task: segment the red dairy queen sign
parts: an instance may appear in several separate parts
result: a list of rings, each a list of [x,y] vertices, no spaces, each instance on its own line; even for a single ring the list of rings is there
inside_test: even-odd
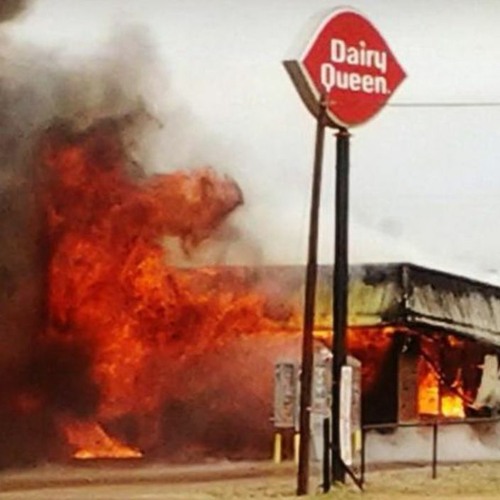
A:
[[[362,124],[374,116],[385,104],[406,76],[403,70],[386,43],[375,27],[361,14],[351,9],[337,9],[317,22],[312,24],[307,36],[300,41],[300,47],[293,53],[293,58],[284,63],[304,102],[314,116],[318,115],[322,94],[326,99],[326,110],[330,125],[337,127],[348,127]]]

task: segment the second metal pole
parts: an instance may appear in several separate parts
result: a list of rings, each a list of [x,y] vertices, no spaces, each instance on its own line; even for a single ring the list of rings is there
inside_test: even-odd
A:
[[[332,481],[345,483],[345,470],[341,455],[340,418],[340,394],[341,370],[346,361],[346,343],[348,284],[348,227],[349,173],[349,143],[350,135],[347,129],[341,128],[336,135],[336,162],[335,217],[335,245],[333,287],[333,337],[332,390]]]
[[[313,379],[313,338],[317,273],[317,256],[320,200],[324,139],[324,131],[325,103],[322,98],[320,111],[317,118],[317,124],[312,187],[309,234],[308,256],[306,276],[303,331],[302,342],[301,380],[299,420],[299,426],[300,438],[297,483],[297,495],[307,495],[309,487],[310,437],[310,421],[311,399]]]

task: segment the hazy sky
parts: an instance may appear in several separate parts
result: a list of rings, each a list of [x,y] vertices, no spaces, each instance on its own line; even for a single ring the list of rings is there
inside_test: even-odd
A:
[[[128,26],[142,26],[157,54],[157,63],[166,76],[165,102],[174,100],[193,125],[193,146],[187,139],[178,144],[184,154],[167,149],[157,156],[183,163],[210,161],[237,178],[244,190],[248,205],[235,219],[249,239],[258,239],[268,262],[298,262],[304,259],[315,123],[303,105],[281,63],[307,19],[322,10],[335,7],[338,3],[315,0],[254,0],[250,2],[222,0],[38,0],[22,18],[4,28],[19,41],[26,41],[63,55],[91,54],[104,44],[113,32]],[[370,122],[353,130],[351,174],[351,256],[357,261],[403,260],[440,267],[500,281],[490,270],[500,269],[500,233],[497,220],[500,214],[500,107],[409,109],[389,106]],[[500,0],[412,0],[351,1],[350,5],[360,10],[378,27],[409,76],[390,102],[500,102],[500,46],[497,29],[500,24]],[[328,132],[325,164],[321,245],[323,262],[331,261],[333,214],[333,140]]]

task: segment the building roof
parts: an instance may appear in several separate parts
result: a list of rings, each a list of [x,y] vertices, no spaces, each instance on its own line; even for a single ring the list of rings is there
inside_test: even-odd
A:
[[[384,324],[403,325],[410,327],[427,327],[438,330],[442,329],[465,335],[500,347],[500,288],[492,285],[460,276],[406,263],[397,264],[372,264],[350,267],[349,292],[349,326],[371,326]],[[331,267],[321,267],[319,288],[325,288],[332,279],[333,271]]]

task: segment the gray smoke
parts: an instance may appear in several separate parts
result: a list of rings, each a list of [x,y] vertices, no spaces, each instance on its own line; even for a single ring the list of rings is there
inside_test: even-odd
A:
[[[496,423],[468,425],[470,424],[441,426],[438,431],[438,462],[468,462],[500,459],[500,447],[499,442],[500,424]],[[396,432],[388,434],[382,434],[372,431],[367,438],[367,464],[391,463],[411,463],[415,464],[430,463],[432,456],[432,430],[429,426],[420,428],[400,428]]]
[[[4,22],[9,21],[15,18],[19,15],[24,11],[25,11],[29,4],[31,3],[30,0],[0,0],[0,22]]]
[[[43,294],[46,251],[36,194],[36,151],[41,134],[56,121],[66,122],[77,128],[84,128],[98,120],[106,118],[119,118],[127,125],[129,148],[140,162],[142,132],[154,122],[143,97],[154,59],[146,37],[142,32],[134,31],[113,38],[100,55],[87,60],[63,60],[30,46],[15,45],[4,39],[0,41],[0,291],[0,379],[5,380],[4,374],[9,373],[10,380],[29,348],[32,337],[44,321]],[[25,6],[25,2],[4,2],[0,6],[0,19],[10,18]]]
[[[137,28],[115,34],[106,46],[89,57],[60,57],[32,46],[14,43],[6,37],[0,37],[0,438],[3,443],[0,466],[27,463],[47,456],[57,438],[57,431],[50,413],[57,411],[85,415],[95,407],[99,395],[89,376],[89,359],[84,350],[72,352],[59,345],[45,342],[41,348],[39,338],[46,321],[46,275],[50,246],[44,235],[44,218],[37,192],[42,174],[37,164],[38,150],[42,136],[53,125],[62,123],[74,130],[82,130],[100,120],[109,119],[116,120],[123,124],[125,145],[131,156],[130,168],[140,170],[145,157],[147,133],[161,128],[155,117],[155,104],[143,96],[159,97],[155,88],[161,80],[167,87],[165,77],[156,71],[156,57],[146,34]],[[28,2],[1,1],[0,6],[0,20],[11,20],[25,8]],[[17,397],[21,394],[41,394],[45,407],[32,413],[19,409],[30,403]],[[169,123],[164,129],[175,128],[175,123]]]

